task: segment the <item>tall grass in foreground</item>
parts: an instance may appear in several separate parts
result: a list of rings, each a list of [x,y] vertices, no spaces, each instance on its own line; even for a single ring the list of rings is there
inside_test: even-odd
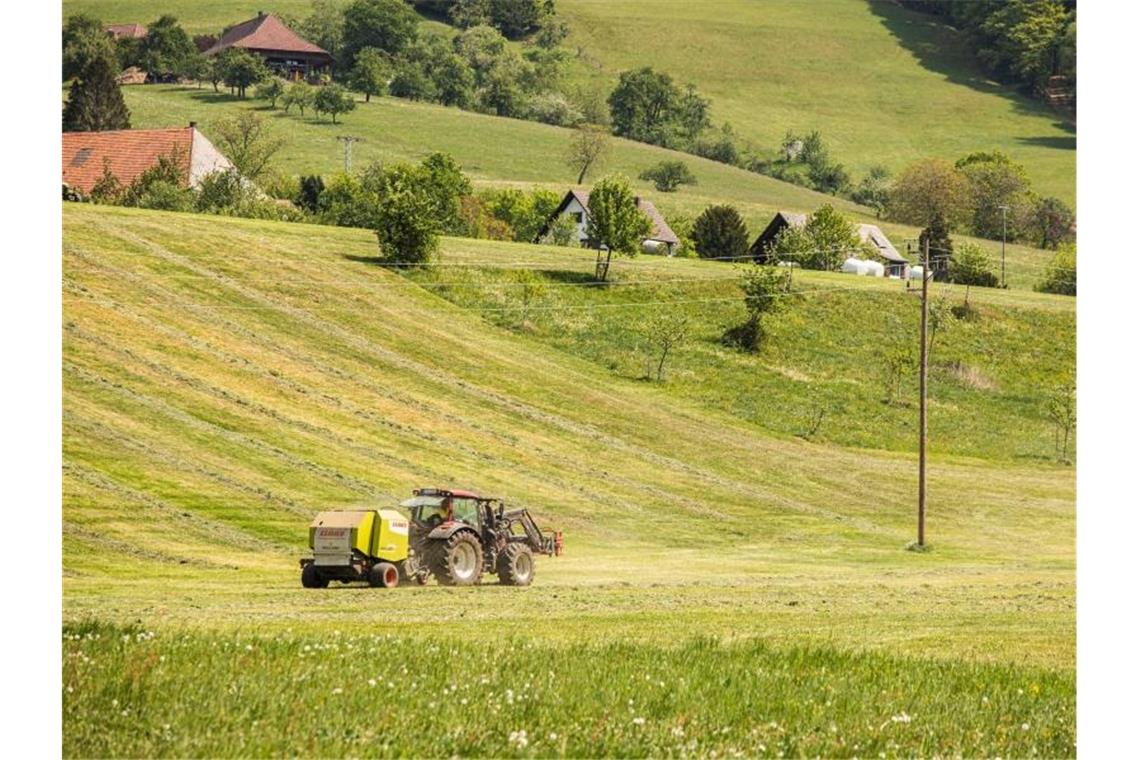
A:
[[[709,638],[655,645],[602,643],[584,647],[551,646],[523,637],[465,638],[462,628],[389,637],[337,631],[318,636],[159,631],[87,622],[66,626],[63,633],[64,756],[597,756],[967,756],[1062,757],[1074,755],[1075,686],[1073,673],[911,659],[819,649],[777,650],[758,642],[725,645]]]

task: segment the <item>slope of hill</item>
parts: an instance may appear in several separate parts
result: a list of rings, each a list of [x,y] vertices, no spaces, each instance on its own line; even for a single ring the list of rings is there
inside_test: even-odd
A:
[[[885,0],[819,0],[807,3],[790,0],[717,0],[699,3],[653,0],[618,4],[605,0],[559,0],[557,7],[572,31],[566,45],[577,52],[570,79],[611,87],[621,71],[651,64],[682,82],[692,82],[711,100],[713,123],[730,122],[739,135],[773,152],[786,131],[822,130],[836,157],[857,176],[879,163],[895,171],[915,159],[935,154],[953,160],[975,150],[1001,149],[1026,166],[1038,192],[1075,202],[1075,128],[1041,104],[986,79],[954,31]],[[301,18],[312,8],[306,0],[287,0],[245,5],[214,0],[206,3],[172,2],[162,8],[178,16],[192,33],[213,32],[265,9]],[[65,0],[64,13],[89,12],[108,22],[148,22],[156,12],[137,0]]]
[[[249,108],[264,114],[287,142],[278,159],[281,170],[288,174],[333,173],[343,169],[343,149],[336,136],[348,133],[362,138],[353,148],[354,167],[371,161],[417,160],[438,149],[452,154],[479,185],[543,186],[562,192],[577,178],[562,160],[570,130],[536,123],[502,118],[392,98],[357,103],[357,109],[335,126],[329,120],[269,109],[262,101],[240,100],[207,87],[147,86],[123,88],[135,127],[170,127],[196,120],[208,136],[216,120]],[[719,163],[631,141],[615,139],[611,157],[599,172],[619,171],[634,179],[635,189],[651,198],[664,213],[698,214],[711,203],[731,203],[739,209],[753,234],[758,234],[777,209],[811,211],[828,202],[854,219],[878,223],[903,250],[905,240],[917,240],[917,228],[875,220],[870,210],[845,200]],[[1008,280],[1012,287],[1029,289],[1039,280],[1053,253],[1025,246],[1007,245]],[[651,184],[636,178],[644,169],[666,158],[682,159],[691,166],[699,184],[671,193],[657,193]],[[986,250],[996,264],[1001,243],[972,239]]]
[[[584,754],[599,746],[594,727],[610,721],[605,747],[629,755],[668,747],[676,716],[688,714],[685,739],[707,749],[767,745],[836,755],[848,741],[883,750],[1062,755],[1073,734],[1073,477],[1069,468],[936,456],[932,464],[928,554],[903,551],[913,533],[914,457],[766,436],[754,426],[504,329],[371,262],[375,241],[367,231],[67,204],[64,210],[64,479],[65,755],[319,754],[412,746],[424,754],[511,752],[506,732],[527,728],[536,743],[551,733],[571,739],[553,754]],[[542,560],[532,589],[301,589],[296,576],[308,520],[322,507],[391,502],[426,483],[470,486],[534,508],[542,523],[566,530],[568,555]],[[446,239],[441,272],[468,264],[522,266],[538,255],[569,277],[588,262],[589,253]],[[425,732],[398,716],[434,710],[441,689],[457,680],[473,701],[447,702],[448,733]],[[651,673],[655,683],[687,683],[667,700],[646,703],[647,734],[632,719],[612,721],[645,695],[625,690]],[[406,710],[377,712],[364,681],[399,680]],[[470,684],[491,682],[498,694],[535,690],[533,702],[492,710]],[[777,650],[682,643],[692,637],[762,638]],[[559,672],[550,684],[519,680],[536,662]],[[889,719],[898,714],[922,714],[922,731],[902,733]],[[787,685],[841,671],[818,685],[828,700]],[[341,657],[354,648],[394,653],[382,666],[370,657]],[[741,683],[729,705],[713,697],[729,677]],[[715,263],[653,261],[713,274]],[[568,652],[588,652],[589,668],[564,663]],[[879,650],[878,660],[844,654],[845,650]],[[1032,306],[1031,294],[993,293]],[[841,735],[818,730],[820,719],[832,719]],[[292,699],[281,699],[280,683],[296,684]],[[728,662],[751,662],[748,673],[736,673]],[[588,703],[581,714],[557,707]]]

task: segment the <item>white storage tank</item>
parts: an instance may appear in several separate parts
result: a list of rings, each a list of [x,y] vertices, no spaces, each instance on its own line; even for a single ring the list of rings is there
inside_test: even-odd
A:
[[[852,258],[847,258],[843,263],[840,270],[845,273],[858,274],[862,274],[864,262],[858,259]]]
[[[859,273],[867,276],[882,277],[885,275],[885,268],[883,264],[875,261],[864,261],[864,271]]]

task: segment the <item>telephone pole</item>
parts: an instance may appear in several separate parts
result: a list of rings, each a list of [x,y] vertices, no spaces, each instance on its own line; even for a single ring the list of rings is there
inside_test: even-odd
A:
[[[351,172],[352,154],[352,146],[354,142],[361,141],[361,138],[348,135],[337,136],[336,139],[344,143],[344,170],[346,174]]]
[[[918,531],[917,544],[920,548],[925,546],[926,478],[927,403],[928,345],[928,286],[930,275],[929,236],[923,243],[923,260],[921,306],[920,386],[919,425],[919,476],[918,499]]]
[[[1001,287],[1006,288],[1005,271],[1005,257],[1006,235],[1006,216],[1009,209],[1009,205],[1001,205],[1000,208],[1002,212],[1002,236],[1001,259]]]

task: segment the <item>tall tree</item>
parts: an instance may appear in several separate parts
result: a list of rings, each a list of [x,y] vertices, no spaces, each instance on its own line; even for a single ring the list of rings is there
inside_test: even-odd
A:
[[[943,159],[931,158],[912,163],[902,171],[893,184],[888,203],[888,218],[921,227],[926,227],[939,218],[951,229],[964,220],[969,210],[969,184],[963,175],[952,165]]]
[[[748,233],[744,220],[736,209],[730,205],[714,205],[705,209],[695,220],[692,234],[696,250],[700,257],[717,259],[729,261],[742,260],[748,249]]]
[[[64,81],[81,75],[90,63],[98,58],[106,58],[112,60],[117,65],[115,46],[110,36],[105,31],[101,21],[85,14],[79,14],[68,17],[62,32],[62,72]]]
[[[606,281],[613,253],[634,257],[639,250],[641,242],[651,231],[652,225],[648,217],[639,209],[628,179],[620,175],[611,175],[600,180],[591,191],[588,203],[587,235],[591,243],[599,249],[598,265],[596,269],[597,278],[601,281]],[[604,250],[604,260],[600,253]]]
[[[1072,238],[1072,226],[1076,218],[1071,209],[1060,199],[1053,197],[1047,197],[1038,201],[1034,208],[1032,219],[1032,223],[1036,231],[1040,236],[1040,247],[1056,249],[1060,243]]]
[[[139,53],[141,66],[149,73],[160,77],[172,75],[185,75],[197,51],[191,39],[172,15],[164,15],[147,27],[147,34],[142,40]]]
[[[824,204],[809,217],[804,229],[812,244],[812,250],[799,262],[804,268],[823,270],[837,270],[844,260],[860,248],[861,243],[854,225],[829,204]]]
[[[100,131],[130,129],[129,112],[116,79],[110,58],[106,56],[99,56],[90,61],[78,79],[72,83],[63,113],[63,131]]]
[[[1019,222],[1027,216],[1031,207],[1030,184],[1026,170],[1002,152],[973,152],[956,162],[955,167],[966,179],[969,184],[972,213],[971,227],[975,235],[997,239],[1004,234],[1011,238],[1020,237]],[[1007,209],[1003,215],[1002,206]]]
[[[614,132],[620,136],[639,141],[670,147],[675,144],[675,126],[678,116],[678,105],[682,95],[668,74],[657,72],[648,66],[637,70],[622,72],[617,85],[608,99]]]
[[[247,88],[269,77],[269,72],[261,58],[257,55],[243,49],[235,48],[230,48],[219,54],[219,59],[221,68],[222,80],[231,90],[235,90],[240,98],[245,98]]]
[[[265,119],[255,112],[244,110],[234,116],[223,118],[211,126],[216,143],[223,154],[227,156],[240,175],[251,181],[255,182],[268,170],[273,159],[285,144],[285,140],[271,131]]]
[[[387,65],[382,52],[376,48],[366,47],[357,53],[355,64],[351,73],[351,84],[353,88],[365,94],[366,102],[370,102],[371,95],[381,95],[387,87]]]
[[[417,38],[419,17],[403,0],[355,0],[344,10],[343,53],[344,63],[350,66],[354,65],[357,54],[366,47],[376,48],[390,55],[397,55],[414,42]]]
[[[567,165],[577,173],[577,184],[582,184],[590,170],[597,168],[603,164],[610,150],[611,144],[611,138],[605,130],[594,126],[584,125],[574,130],[571,135],[565,156]]]

